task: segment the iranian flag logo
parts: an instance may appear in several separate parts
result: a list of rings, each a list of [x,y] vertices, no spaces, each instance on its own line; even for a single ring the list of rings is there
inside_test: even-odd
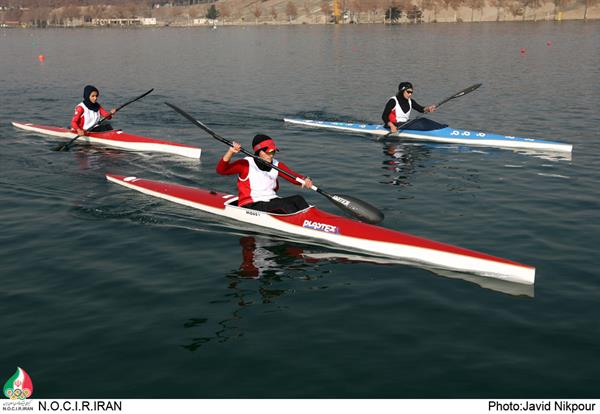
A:
[[[18,366],[15,374],[7,380],[4,386],[3,390],[5,397],[14,400],[24,400],[28,398],[32,395],[33,389],[33,385],[30,376],[26,373],[27,372]]]

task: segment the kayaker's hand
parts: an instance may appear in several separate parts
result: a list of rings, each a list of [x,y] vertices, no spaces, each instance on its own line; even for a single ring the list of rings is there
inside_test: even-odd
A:
[[[234,154],[235,154],[241,151],[241,144],[238,143],[234,141],[231,143],[233,144],[228,150],[223,157],[223,161],[228,162],[230,161]]]
[[[436,110],[436,106],[434,105],[430,105],[425,108],[425,112],[435,112]]]
[[[304,180],[304,184],[301,186],[304,188],[308,188],[308,189],[312,188],[313,184],[313,183],[310,177],[305,177]]]
[[[233,145],[234,146],[230,147],[229,152],[230,150],[233,154],[238,153],[241,151],[241,144],[237,142],[233,141]]]
[[[77,135],[82,136],[86,135],[85,134],[85,131],[82,129],[78,128],[77,131]]]
[[[114,108],[110,110],[110,114],[113,115],[116,113],[116,109]]]
[[[392,122],[388,122],[388,125],[390,129],[390,133],[395,133],[397,132],[397,128],[395,124]]]

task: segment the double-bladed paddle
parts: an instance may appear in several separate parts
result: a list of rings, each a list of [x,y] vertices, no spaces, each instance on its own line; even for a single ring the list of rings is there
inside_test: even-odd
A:
[[[70,147],[77,139],[81,137],[81,135],[77,135],[66,144],[61,144],[52,149],[55,151],[68,151]],[[155,89],[150,89],[150,90],[139,96],[123,104],[115,109],[115,113],[116,113],[123,108],[128,105],[142,98],[151,93]],[[103,117],[90,128],[88,128],[88,132],[92,130],[104,122],[108,117]]]
[[[437,108],[449,101],[458,98],[475,90],[479,88],[483,84],[479,83],[470,86],[467,88],[458,92],[453,95],[446,98],[434,106]],[[398,131],[406,129],[417,121],[424,117],[420,116],[397,127]],[[390,135],[394,134],[390,132],[383,137],[386,137]]]
[[[330,194],[319,188],[313,185],[311,189],[324,196],[340,209],[352,215],[356,218],[364,222],[375,224],[381,222],[384,217],[383,213],[369,203],[350,196],[344,195]],[[170,103],[164,102],[166,104],[188,120],[208,133],[214,138],[229,146],[233,146],[233,142],[221,136],[180,108]],[[242,148],[241,152],[275,169],[281,173],[293,179],[302,185],[305,183],[303,179],[297,177],[251,153]]]

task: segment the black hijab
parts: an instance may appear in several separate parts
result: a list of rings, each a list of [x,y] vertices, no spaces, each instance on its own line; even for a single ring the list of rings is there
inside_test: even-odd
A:
[[[96,103],[92,103],[89,98],[90,98],[91,93],[95,91],[99,96],[99,92],[97,88],[91,85],[87,85],[84,89],[83,98],[83,104],[90,110],[95,111],[93,112],[98,112],[98,111],[100,107],[99,103],[96,101]]]

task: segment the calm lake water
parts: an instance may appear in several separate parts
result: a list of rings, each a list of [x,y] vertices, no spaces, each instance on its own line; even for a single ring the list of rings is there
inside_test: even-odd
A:
[[[0,250],[1,310],[0,375],[6,381],[19,365],[30,374],[38,398],[184,398],[231,397],[434,398],[599,397],[600,357],[600,283],[598,248],[600,244],[599,23],[565,23],[428,25],[392,27],[375,26],[117,30],[0,30]],[[227,226],[210,216],[107,183],[103,174],[110,172],[234,192],[235,178],[218,176],[213,169],[226,148],[162,104],[166,100],[181,106],[223,135],[249,146],[254,133],[270,133],[283,149],[280,158],[327,190],[366,199],[384,211],[386,227],[516,260],[537,267],[535,288],[486,286],[480,279],[445,277],[416,266],[350,260],[334,250]],[[362,136],[286,127],[283,116],[379,122],[382,106],[404,79],[415,83],[415,99],[422,104],[435,103],[474,83],[484,83],[478,91],[443,105],[432,118],[459,128],[565,141],[574,145],[572,158],[460,146],[378,142]],[[104,106],[115,107],[153,87],[156,92],[120,112],[112,125],[133,133],[202,146],[202,161],[78,146],[69,152],[51,152],[58,141],[12,128],[11,120],[65,126],[87,83],[98,86]],[[339,212],[315,192],[301,192],[310,202],[331,212]],[[247,256],[253,256],[260,278],[249,278]],[[282,182],[282,195],[299,191]]]

